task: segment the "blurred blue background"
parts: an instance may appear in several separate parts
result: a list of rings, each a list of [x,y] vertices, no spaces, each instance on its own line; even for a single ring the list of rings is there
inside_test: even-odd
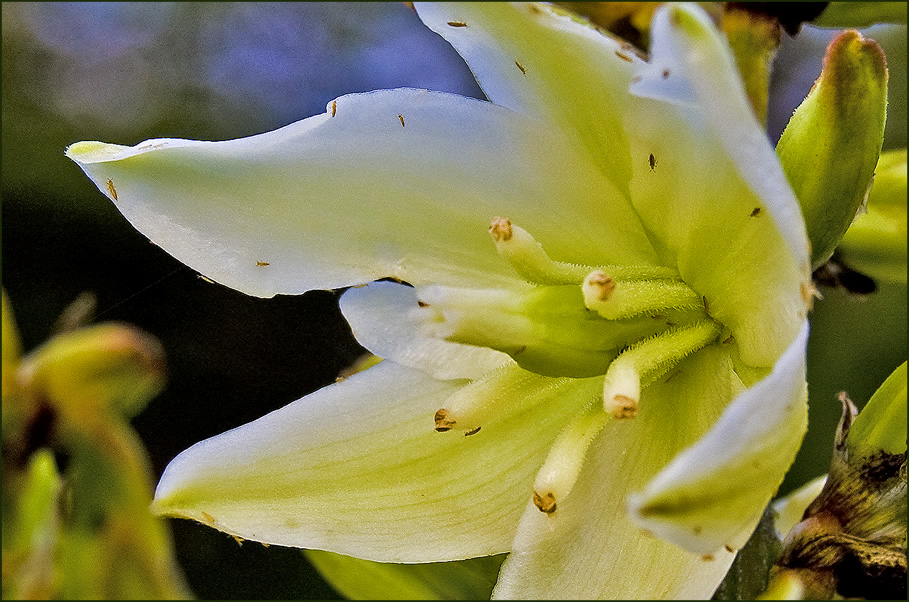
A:
[[[297,297],[255,299],[206,282],[138,234],[62,153],[68,143],[93,139],[131,145],[148,138],[229,139],[267,131],[324,111],[327,103],[341,94],[402,86],[428,88],[484,98],[465,65],[447,43],[424,27],[403,3],[2,3],[2,160],[3,280],[28,350],[47,338],[62,310],[84,290],[98,295],[98,320],[125,320],[159,337],[167,352],[170,376],[167,388],[133,423],[148,448],[157,476],[175,455],[193,443],[253,419],[329,383],[362,352],[339,315],[336,294],[319,290]],[[906,286],[883,285],[876,294],[862,300],[828,289],[814,311],[810,358],[811,424],[806,444],[783,491],[826,472],[839,408],[835,393],[845,389],[860,406],[906,355]],[[200,598],[330,598],[338,595],[313,572],[297,550],[238,543],[224,534],[187,521],[171,521],[178,555],[192,589]],[[775,67],[768,130],[774,140],[819,73],[824,48],[835,32],[806,28],[794,39],[785,36]],[[867,32],[883,43],[891,59],[891,89],[900,91],[901,99],[892,104],[885,148],[905,147],[906,26],[879,26]]]

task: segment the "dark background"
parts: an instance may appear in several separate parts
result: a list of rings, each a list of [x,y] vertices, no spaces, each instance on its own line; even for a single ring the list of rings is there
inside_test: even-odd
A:
[[[327,103],[341,94],[402,86],[431,88],[483,98],[468,70],[447,43],[422,26],[415,14],[398,3],[2,3],[2,283],[10,299],[27,351],[47,338],[62,310],[86,290],[98,295],[97,320],[128,320],[158,337],[167,351],[169,386],[132,422],[148,449],[157,477],[176,454],[198,441],[261,416],[329,383],[362,352],[339,314],[336,293],[316,291],[300,296],[256,299],[205,281],[137,233],[62,151],[74,141],[95,139],[129,146],[153,137],[228,139],[259,133],[323,111]],[[827,288],[812,317],[809,374],[812,410],[809,435],[783,492],[825,472],[840,409],[835,394],[845,388],[860,407],[888,374],[906,358],[906,286],[883,284],[877,294],[861,300]],[[175,520],[172,524],[178,556],[193,591],[201,598],[330,598],[338,595],[311,570],[298,550],[248,543],[240,546],[228,536],[192,522]],[[777,61],[768,129],[774,140],[819,73],[823,49],[834,32],[809,30],[785,41]],[[905,26],[874,29],[891,57],[891,89],[903,92],[892,104],[885,148],[905,147]]]

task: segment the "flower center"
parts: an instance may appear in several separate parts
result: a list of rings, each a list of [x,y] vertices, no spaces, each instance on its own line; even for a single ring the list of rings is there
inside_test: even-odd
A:
[[[498,251],[525,282],[524,286],[506,289],[481,289],[429,286],[419,291],[424,329],[433,336],[456,342],[493,348],[509,354],[522,369],[560,381],[604,375],[602,400],[590,403],[560,432],[535,480],[533,501],[541,511],[550,514],[570,491],[578,475],[589,444],[610,419],[628,419],[637,416],[641,390],[669,372],[682,359],[718,339],[723,327],[709,317],[703,297],[684,283],[676,270],[661,266],[592,266],[554,261],[528,232],[503,217],[493,218],[489,231]],[[503,397],[474,384],[447,401],[447,406],[435,414],[437,431],[465,430],[472,435],[493,412],[494,400]]]

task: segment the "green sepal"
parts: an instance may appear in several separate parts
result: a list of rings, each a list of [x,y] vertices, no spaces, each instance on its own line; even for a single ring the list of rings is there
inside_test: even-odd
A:
[[[454,599],[489,599],[505,555],[472,558],[463,561],[415,564],[382,563],[359,559],[327,551],[305,550],[305,554],[309,560],[338,592],[350,599],[405,600]]]
[[[900,23],[905,24],[907,20],[907,2],[830,2],[824,12],[811,23],[819,27],[838,28],[863,28],[879,23]]]
[[[903,362],[884,382],[871,398],[855,420],[850,429],[846,441],[851,453],[870,453],[905,454],[907,450],[907,362]]]
[[[882,152],[875,173],[874,180],[868,200],[867,213],[858,217],[841,241],[838,251],[841,261],[847,266],[873,278],[903,283],[907,283],[907,150],[903,149]]]
[[[886,115],[888,73],[883,50],[872,40],[864,38],[856,31],[850,29],[836,37],[827,48],[821,75],[806,98],[792,116],[777,145],[777,153],[787,177],[800,203],[812,249],[812,267],[817,268],[829,258],[856,216],[869,190],[882,145]]]

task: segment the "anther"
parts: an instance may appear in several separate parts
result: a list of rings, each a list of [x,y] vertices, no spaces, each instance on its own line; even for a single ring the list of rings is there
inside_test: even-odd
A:
[[[603,271],[597,270],[590,273],[584,280],[582,285],[585,301],[585,305],[589,308],[591,303],[595,304],[606,302],[610,299],[616,287],[616,281]],[[587,303],[588,297],[592,302]]]
[[[434,416],[435,430],[439,432],[444,432],[450,430],[456,424],[456,420],[452,418],[449,411],[443,408],[437,411]]]
[[[536,506],[543,512],[549,514],[555,511],[557,506],[572,490],[580,473],[587,450],[590,444],[608,421],[608,416],[602,412],[598,403],[594,402],[589,404],[562,429],[553,444],[542,467],[535,478],[533,499]]]
[[[533,502],[540,511],[545,513],[550,514],[556,511],[557,507],[554,496],[550,493],[546,493],[544,496],[540,496],[536,491],[533,494]]]

